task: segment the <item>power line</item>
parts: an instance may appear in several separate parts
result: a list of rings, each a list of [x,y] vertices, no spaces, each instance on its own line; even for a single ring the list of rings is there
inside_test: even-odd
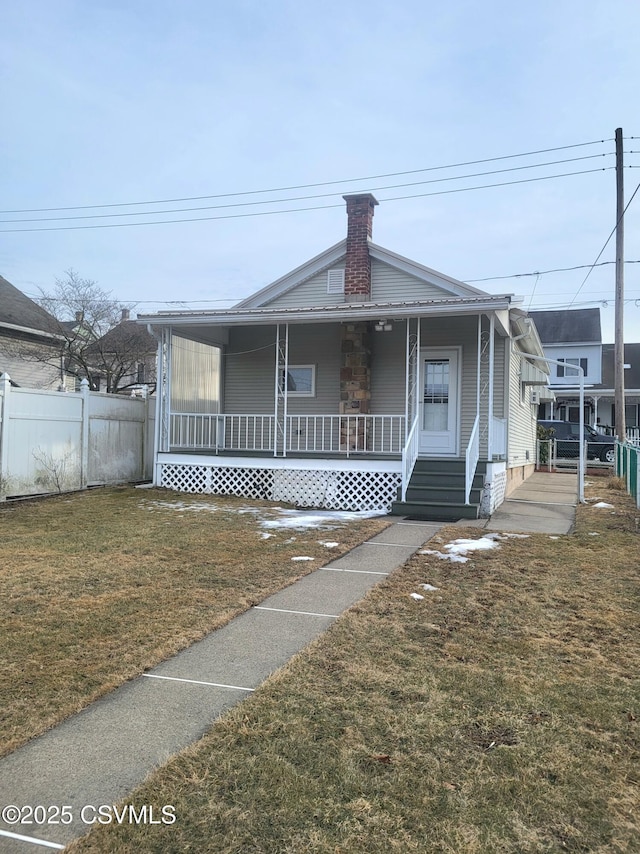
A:
[[[232,297],[196,300],[162,300],[158,299],[152,300],[131,299],[125,300],[132,307],[139,305],[163,305],[188,308],[186,307],[194,305],[205,305],[223,303],[234,303],[248,297],[250,295],[241,296],[236,295]],[[571,271],[584,269],[592,265],[578,265],[573,267],[559,268],[543,271],[538,271],[477,279],[468,279],[460,280],[467,283],[539,276],[551,273]],[[47,295],[47,301],[54,302],[66,302],[64,297],[54,297]],[[25,295],[37,301],[42,298],[42,294],[35,294],[22,291]],[[102,301],[124,303],[125,301],[117,298]],[[640,260],[626,260],[626,264],[639,264]],[[612,261],[602,262],[598,266],[610,265],[616,263]],[[594,299],[589,302],[605,302],[606,299],[600,300]],[[550,295],[546,291],[537,296]],[[638,299],[632,298],[627,301],[634,302]],[[608,291],[599,291],[598,293],[608,293]],[[639,291],[633,290],[629,293],[636,293]],[[558,294],[557,290],[549,293]]]
[[[336,192],[290,197],[279,199],[271,199],[263,201],[238,202],[229,204],[150,211],[126,212],[55,217],[47,217],[31,219],[20,219],[0,220],[0,223],[51,222],[74,220],[99,219],[138,216],[150,216],[160,214],[180,213],[197,211],[245,207],[334,197]],[[434,179],[375,187],[370,188],[371,191],[394,189],[454,181],[537,168],[611,156],[613,152],[597,154],[508,168]]]
[[[130,202],[71,206],[63,207],[28,209],[0,210],[0,214],[29,213],[37,213],[114,207],[139,206],[154,204],[165,204],[190,201],[198,201],[210,199],[225,198],[280,192],[288,192],[293,190],[306,189],[380,179],[440,170],[450,169],[548,153],[610,142],[611,138],[605,139],[494,157],[468,161],[445,165],[368,176],[288,186],[230,193]]]
[[[574,300],[583,288],[591,274],[595,266],[604,252],[611,238],[615,233],[619,223],[623,217],[640,188],[640,182],[634,191],[632,195],[606,240],[603,246],[595,260],[594,264],[590,268],[583,281],[575,293]]]
[[[299,208],[220,215],[216,216],[188,218],[128,223],[106,223],[77,226],[49,226],[41,228],[0,229],[0,233],[16,233],[79,230],[134,227],[221,220],[275,215],[287,213],[297,213],[343,207],[343,202],[334,204],[314,206]],[[383,198],[383,202],[427,197],[521,184],[572,176],[608,171],[616,167],[602,167],[596,169],[584,170],[506,182],[499,182],[490,184],[425,193]]]
[[[567,272],[590,268],[615,264],[615,261],[607,261],[599,263],[573,266],[571,267],[557,268],[541,271],[534,271],[530,272],[506,275],[486,277],[477,279],[463,279],[467,283],[478,283],[488,281],[493,281],[516,278],[538,276],[561,272]],[[635,264],[640,263],[640,260],[626,260],[624,264]]]

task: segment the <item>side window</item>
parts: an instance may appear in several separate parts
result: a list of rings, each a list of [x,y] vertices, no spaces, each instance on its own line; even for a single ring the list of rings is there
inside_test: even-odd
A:
[[[288,367],[286,378],[286,387],[288,395],[311,397],[315,396],[315,365],[292,365]]]

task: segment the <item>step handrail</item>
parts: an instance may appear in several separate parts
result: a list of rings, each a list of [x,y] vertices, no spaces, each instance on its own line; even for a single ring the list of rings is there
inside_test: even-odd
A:
[[[465,504],[470,505],[470,493],[477,466],[479,459],[479,417],[477,414],[473,426],[465,454]]]
[[[401,498],[402,502],[406,502],[406,495],[409,483],[419,452],[419,432],[418,428],[419,420],[419,416],[417,412],[407,436],[407,437],[402,453],[402,489]]]

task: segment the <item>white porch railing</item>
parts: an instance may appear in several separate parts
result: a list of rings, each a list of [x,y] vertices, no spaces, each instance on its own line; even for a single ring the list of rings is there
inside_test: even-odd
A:
[[[286,422],[286,450],[279,441],[278,453],[343,454],[347,456],[362,454],[381,454],[400,455],[402,451],[405,423],[405,415],[288,415]],[[270,415],[171,413],[171,449],[222,451],[275,452],[275,417]]]
[[[469,504],[470,493],[474,476],[479,458],[480,441],[479,424],[479,414],[475,419],[474,423],[465,455],[465,504]]]
[[[402,491],[401,500],[406,502],[406,494],[409,483],[419,452],[419,417],[417,413],[412,425],[402,452]]]
[[[216,453],[222,450],[251,451],[273,451],[274,417],[269,415],[233,415],[190,413],[172,413],[170,427],[170,447],[174,449],[197,450],[207,450]]]
[[[343,453],[347,456],[354,454],[388,454],[399,455],[402,451],[405,417],[400,415],[290,415],[287,418],[287,451],[294,453]]]

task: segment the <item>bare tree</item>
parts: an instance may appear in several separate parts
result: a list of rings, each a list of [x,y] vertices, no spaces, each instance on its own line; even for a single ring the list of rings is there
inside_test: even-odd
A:
[[[125,304],[113,298],[110,292],[103,290],[94,280],[82,278],[74,269],[68,269],[63,278],[57,278],[51,292],[40,288],[40,296],[35,300],[51,317],[51,329],[58,347],[23,347],[22,357],[58,366],[62,376],[69,375],[88,380],[92,389],[104,384],[107,392],[118,393],[138,383],[146,366],[146,375],[141,382],[155,382],[155,371],[152,366],[155,342],[145,329],[129,319],[130,304]]]

